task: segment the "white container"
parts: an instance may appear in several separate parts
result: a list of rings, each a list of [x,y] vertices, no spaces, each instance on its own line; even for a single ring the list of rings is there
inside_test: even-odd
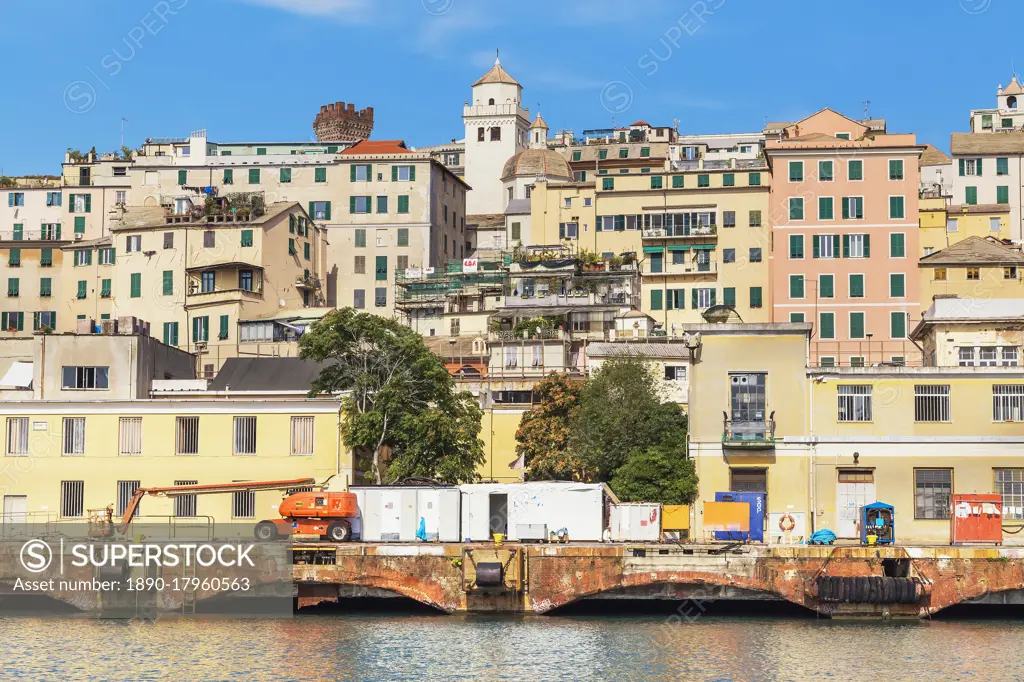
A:
[[[460,517],[459,511],[460,497],[459,489],[455,487],[431,486],[354,486],[349,489],[356,495],[360,514],[358,523],[352,525],[354,531],[358,529],[360,539],[365,542],[457,542],[461,540],[459,531]]]
[[[610,529],[612,542],[659,542],[661,538],[661,526],[662,516],[661,503],[624,503],[611,506],[610,519]]]
[[[462,497],[462,539],[473,541],[488,541],[492,539],[492,532],[503,532],[507,541],[519,541],[518,530],[519,525],[544,524],[550,534],[566,528],[569,541],[601,541],[604,527],[604,494],[602,485],[567,482],[529,482],[509,484],[465,484],[460,486]]]

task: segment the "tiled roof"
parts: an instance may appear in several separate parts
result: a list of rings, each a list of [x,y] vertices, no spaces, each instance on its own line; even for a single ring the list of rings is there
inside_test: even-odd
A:
[[[514,155],[505,162],[501,176],[502,181],[512,177],[533,176],[545,176],[554,178],[571,179],[573,176],[566,159],[556,151],[548,149],[528,149]]]
[[[648,126],[649,128],[649,124],[645,121],[641,120],[639,120],[632,123],[631,126]]]
[[[345,155],[379,155],[402,154],[410,154],[414,153],[406,148],[403,140],[363,140],[341,151],[340,154]]]
[[[473,84],[473,86],[492,83],[501,83],[519,85],[519,83],[501,66],[500,61],[496,59],[493,67],[483,76]]]
[[[1021,253],[976,236],[971,236],[946,248],[923,257],[919,261],[919,267],[930,267],[946,265],[968,266],[975,265],[1019,265],[1024,264],[1024,257]]]
[[[209,387],[212,391],[223,391],[229,388],[232,392],[239,391],[309,391],[313,382],[326,364],[322,365],[310,360],[280,357],[272,358],[228,358]]]
[[[953,214],[977,214],[1000,213],[1010,213],[1010,208],[1009,204],[978,204],[976,205],[951,205],[947,207],[947,214],[953,217]]]
[[[981,155],[1005,153],[1024,154],[1024,131],[1012,131],[1010,132],[988,133],[952,133],[950,147],[952,156]]]
[[[466,223],[468,228],[479,230],[484,230],[503,229],[505,223],[504,214],[471,214],[466,216]]]
[[[539,111],[534,121],[530,124],[530,129],[541,128],[549,128],[548,124],[544,121]]]
[[[934,146],[930,144],[926,144],[925,148],[920,161],[920,166],[930,166],[947,165],[951,163],[952,159],[944,153],[939,150]]]
[[[1024,89],[1018,81],[1016,76],[1012,77],[1010,83],[998,94],[1003,95],[1018,95],[1024,93]]]
[[[662,163],[667,156],[670,144],[662,142],[648,143],[618,142],[611,142],[606,144],[591,144],[571,146],[563,148],[561,153],[571,160],[573,152],[581,152],[581,159],[575,163],[590,161],[595,161],[599,159],[599,150],[607,151],[607,157],[601,161],[608,164],[628,160],[636,160],[643,159],[658,163]],[[627,148],[629,153],[626,158],[620,158],[618,149]],[[641,148],[650,148],[650,157],[641,157]]]
[[[642,343],[638,342],[593,342],[587,348],[587,356],[592,357],[608,357],[621,356],[642,357],[656,359],[666,358],[677,359],[685,359],[690,357],[690,350],[680,341],[676,342]]]

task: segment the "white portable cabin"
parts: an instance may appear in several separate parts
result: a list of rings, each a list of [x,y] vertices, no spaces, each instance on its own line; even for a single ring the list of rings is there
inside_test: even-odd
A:
[[[351,486],[349,490],[356,495],[360,515],[358,524],[354,524],[354,531],[358,528],[360,540],[366,542],[457,542],[461,540],[459,529],[460,519],[460,490],[454,486]]]
[[[610,533],[612,542],[661,542],[662,508],[661,503],[621,503],[611,505],[610,514]]]
[[[489,541],[494,533],[502,533],[508,541],[531,540],[547,540],[551,533],[566,529],[570,541],[601,541],[604,527],[604,485],[569,482],[527,482],[503,484],[461,484],[462,530],[463,539],[470,541]]]

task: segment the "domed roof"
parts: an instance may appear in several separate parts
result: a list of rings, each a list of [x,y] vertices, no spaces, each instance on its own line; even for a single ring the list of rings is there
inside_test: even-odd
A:
[[[572,173],[567,162],[563,156],[557,152],[549,149],[528,149],[514,155],[507,160],[503,169],[501,179],[505,180],[513,177],[536,176],[546,176],[551,178],[572,179]]]

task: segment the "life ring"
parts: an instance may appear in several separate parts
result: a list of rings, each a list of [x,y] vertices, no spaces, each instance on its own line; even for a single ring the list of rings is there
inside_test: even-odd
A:
[[[789,514],[787,513],[780,517],[779,523],[779,527],[783,532],[787,532],[792,531],[795,527],[795,519]]]

